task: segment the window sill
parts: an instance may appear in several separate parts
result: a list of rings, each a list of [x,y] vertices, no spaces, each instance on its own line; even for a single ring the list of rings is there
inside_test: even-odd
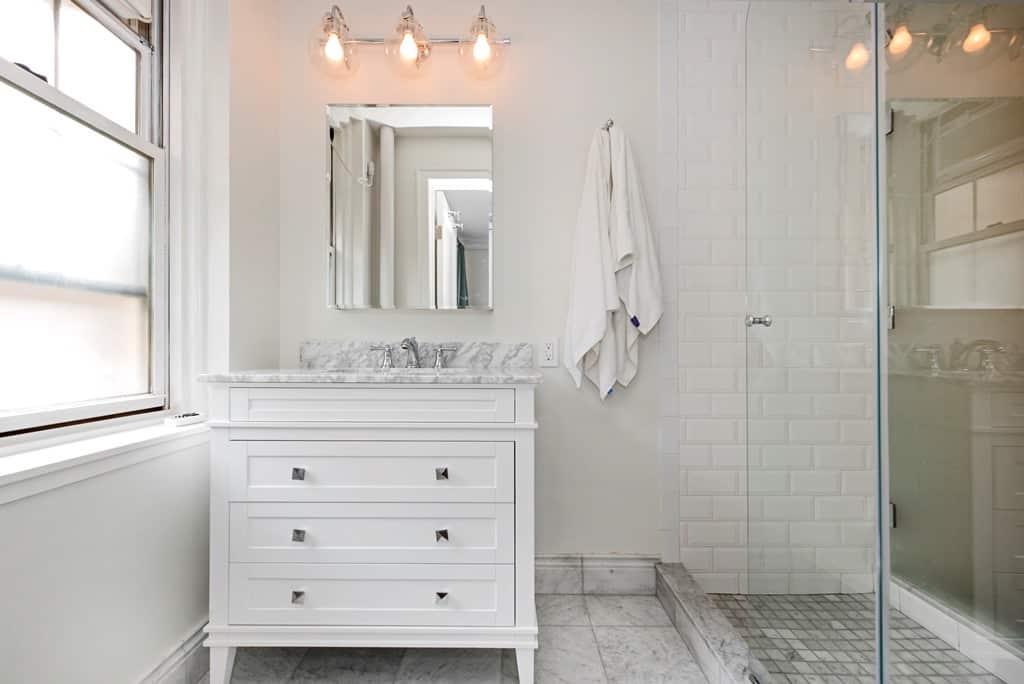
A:
[[[141,427],[136,424],[129,429],[91,436],[84,434],[82,438],[42,447],[25,444],[25,449],[0,457],[0,504],[6,503],[64,486],[190,447],[205,444],[208,440],[208,427],[204,424],[176,427],[154,422]]]

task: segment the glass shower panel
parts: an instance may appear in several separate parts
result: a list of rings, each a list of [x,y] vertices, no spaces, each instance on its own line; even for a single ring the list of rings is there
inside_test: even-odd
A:
[[[884,140],[889,302],[895,307],[895,326],[887,334],[888,462],[892,511],[891,568],[894,614],[932,633],[946,652],[919,661],[932,667],[957,667],[963,682],[972,674],[1008,682],[1024,681],[1024,298],[1024,64],[1020,50],[1024,37],[1024,4],[988,4],[982,13],[973,3],[905,3],[888,13],[891,32],[907,25],[912,44],[897,54],[887,52],[884,96],[892,124]],[[893,646],[893,672],[899,672],[899,647]],[[964,42],[971,33],[981,37],[977,43]],[[971,53],[963,46],[983,44]]]
[[[751,2],[747,22],[745,94],[746,282],[748,565],[744,590],[752,652],[770,674],[815,677],[828,681],[874,676],[877,644],[875,587],[877,527],[876,313],[875,264],[876,216],[874,4],[835,2]]]

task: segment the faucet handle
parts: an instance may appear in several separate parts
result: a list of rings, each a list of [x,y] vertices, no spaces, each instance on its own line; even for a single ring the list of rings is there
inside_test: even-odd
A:
[[[383,355],[380,369],[384,370],[393,368],[392,346],[388,343],[383,345],[375,345],[370,347],[371,351],[382,351]]]
[[[458,346],[442,345],[435,348],[435,354],[434,369],[444,369],[444,354],[447,352],[454,352],[458,350]]]
[[[996,355],[1005,353],[1007,351],[1004,346],[992,344],[993,345],[984,345],[978,348],[980,359],[980,370],[987,372],[997,372]]]

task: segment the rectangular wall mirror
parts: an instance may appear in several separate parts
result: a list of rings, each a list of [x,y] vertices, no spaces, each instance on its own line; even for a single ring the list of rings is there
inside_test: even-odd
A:
[[[493,242],[492,109],[487,106],[328,105],[327,114],[329,241],[328,305],[338,309],[386,309],[489,310],[493,308]]]

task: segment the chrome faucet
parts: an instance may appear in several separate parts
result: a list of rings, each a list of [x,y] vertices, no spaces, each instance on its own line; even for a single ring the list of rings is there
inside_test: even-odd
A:
[[[379,351],[383,352],[382,361],[380,366],[380,370],[388,370],[393,367],[392,348],[388,343],[383,345],[370,346],[372,351]]]
[[[408,337],[403,339],[400,346],[402,350],[406,351],[407,355],[405,368],[417,368],[420,366],[419,359],[419,351],[418,344],[415,337]]]
[[[439,346],[435,348],[435,358],[433,366],[435,370],[439,370],[445,368],[445,353],[450,352],[454,352],[458,350],[458,347],[452,346],[439,345]]]
[[[965,344],[957,340],[952,343],[950,350],[950,369],[964,371],[970,370],[968,364],[970,355],[975,352],[980,353],[980,369],[988,371],[995,370],[994,354],[1006,351],[1005,347],[998,341],[987,339],[979,339]]]

